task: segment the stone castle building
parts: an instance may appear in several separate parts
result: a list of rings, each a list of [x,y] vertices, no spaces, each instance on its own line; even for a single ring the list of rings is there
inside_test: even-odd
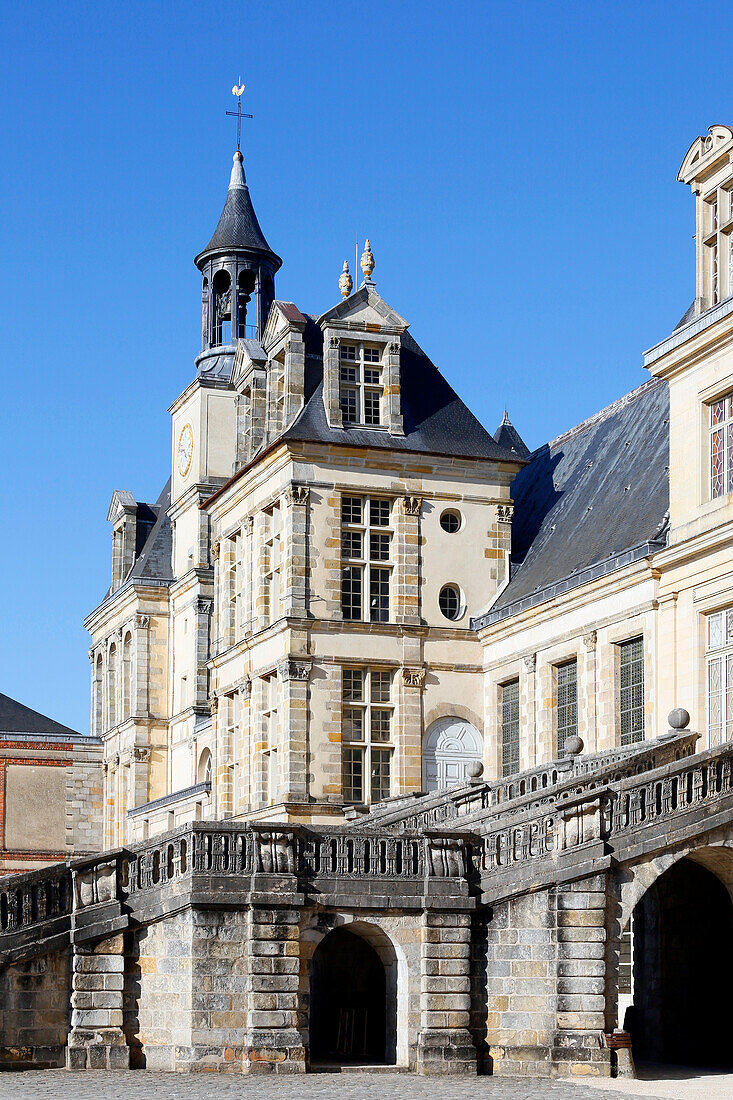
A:
[[[196,261],[202,277],[202,347],[192,379],[172,407],[171,477],[154,505],[117,490],[111,502],[112,587],[91,615],[92,731],[104,741],[105,851],[0,882],[0,1057],[39,1064],[293,1073],[332,1062],[386,1063],[427,1073],[632,1074],[634,1058],[728,1064],[733,1013],[727,991],[733,972],[733,254],[733,129],[716,125],[692,144],[679,173],[696,199],[696,293],[678,328],[644,355],[650,378],[632,393],[531,454],[506,416],[493,436],[481,427],[408,331],[408,323],[378,295],[368,241],[357,291],[345,264],[339,301],[316,318],[275,297],[279,258],[269,247],[255,215],[238,152],[217,230]]]

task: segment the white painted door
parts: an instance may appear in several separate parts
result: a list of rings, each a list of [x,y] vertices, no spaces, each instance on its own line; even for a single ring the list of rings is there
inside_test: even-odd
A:
[[[456,717],[448,717],[437,720],[429,727],[424,738],[422,762],[422,786],[424,791],[431,792],[455,785],[466,781],[468,766],[472,761],[482,761],[482,743],[480,733],[466,720]]]

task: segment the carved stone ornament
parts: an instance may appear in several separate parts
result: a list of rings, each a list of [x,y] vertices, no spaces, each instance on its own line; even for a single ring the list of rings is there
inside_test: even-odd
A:
[[[135,747],[133,750],[133,757],[135,761],[143,763],[148,761],[150,758],[151,748],[142,746],[144,747]]]
[[[252,682],[250,677],[244,677],[237,685],[237,690],[242,701],[250,699],[252,690]]]
[[[403,512],[407,515],[414,516],[419,516],[420,514],[422,503],[422,498],[418,496],[406,495],[402,501]]]
[[[392,341],[389,346],[389,350],[390,354],[395,355],[399,355],[400,351],[400,343],[397,341]]]
[[[343,298],[347,298],[351,294],[353,287],[353,280],[349,272],[348,261],[345,260],[343,264],[343,269],[339,279],[339,288]]]
[[[212,561],[218,560],[220,551],[220,546],[219,542],[212,542],[210,548],[210,554]]]
[[[595,647],[597,642],[597,631],[593,630],[583,635],[583,642],[587,649],[591,649]]]
[[[94,664],[95,658],[95,652],[93,647],[88,650],[88,656],[91,663]]]
[[[330,347],[333,349],[337,349],[340,345],[340,337],[336,336],[330,336]]]
[[[218,707],[219,700],[217,696],[210,696],[209,702],[210,708],[212,715],[216,714]]]
[[[402,668],[402,677],[404,685],[422,690],[424,688],[426,673],[426,668]]]
[[[513,506],[501,504],[497,508],[497,518],[498,522],[511,523],[513,516]]]
[[[534,672],[536,668],[536,654],[528,654],[523,659],[525,667],[528,673]]]
[[[304,682],[308,680],[310,674],[311,662],[307,661],[291,659],[286,659],[278,664],[278,673],[282,681],[299,681]]]
[[[364,248],[360,260],[360,264],[365,280],[370,283],[375,264],[374,258],[368,237],[365,241]]]
[[[309,495],[309,486],[293,483],[286,489],[285,496],[288,504],[304,506],[307,503]]]
[[[139,614],[135,616],[135,624],[138,629],[145,629],[149,627],[150,621],[150,616],[143,614]]]
[[[214,602],[212,598],[203,598],[199,597],[196,602],[196,610],[197,614],[210,615],[213,610],[213,606]]]

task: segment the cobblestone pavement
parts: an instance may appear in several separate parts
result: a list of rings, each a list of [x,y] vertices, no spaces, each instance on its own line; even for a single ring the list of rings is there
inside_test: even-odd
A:
[[[162,1100],[274,1100],[436,1100],[551,1100],[630,1100],[638,1096],[671,1098],[677,1100],[732,1097],[733,1076],[660,1081],[564,1082],[530,1078],[511,1080],[487,1077],[442,1079],[419,1077],[404,1073],[322,1073],[293,1078],[244,1077],[240,1075],[187,1075],[142,1071],[119,1073],[97,1071],[70,1073],[63,1070],[0,1073],[0,1100]],[[686,1091],[692,1086],[703,1091]],[[725,1090],[718,1093],[718,1082]]]

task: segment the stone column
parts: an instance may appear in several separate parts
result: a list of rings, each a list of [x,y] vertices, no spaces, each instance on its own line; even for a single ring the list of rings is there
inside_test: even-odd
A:
[[[209,675],[208,662],[210,654],[210,625],[214,602],[212,598],[200,597],[196,599],[194,627],[195,631],[196,663],[195,680],[193,687],[193,697],[191,701],[194,706],[203,707],[207,705],[209,696]]]
[[[556,889],[557,949],[557,1030],[554,1037],[552,1059],[555,1063],[564,1062],[570,1075],[610,1076],[610,1051],[604,1047],[602,1034],[605,1026],[606,875],[599,874]]]
[[[292,483],[286,491],[285,496],[286,506],[283,529],[283,609],[286,616],[303,618],[308,614],[307,599],[307,582],[308,560],[307,530],[308,512],[307,506],[309,491],[307,486]]]
[[[392,597],[394,619],[397,623],[415,625],[420,624],[420,536],[419,532],[422,497],[409,495],[402,498],[399,507],[395,508],[394,519],[395,525],[394,572]]]
[[[401,720],[397,729],[396,766],[397,794],[420,791],[422,787],[422,745],[423,717],[422,694],[425,683],[426,670],[424,666],[403,667],[397,678],[400,693],[399,710]]]
[[[520,752],[519,771],[536,766],[537,760],[535,699],[536,695],[535,675],[536,671],[536,654],[531,654],[524,657],[524,664],[526,675],[524,679],[523,706],[520,712]],[[525,731],[524,743],[522,743],[522,731]]]
[[[421,1007],[417,1054],[417,1071],[424,1075],[475,1075],[477,1070],[476,1051],[469,1032],[471,997],[471,918],[469,913],[439,912],[428,910],[423,913],[421,959]]]
[[[289,658],[279,664],[278,672],[282,686],[281,701],[283,738],[282,743],[283,760],[282,767],[282,801],[306,801],[308,793],[307,775],[308,725],[308,681],[312,661],[308,658]]]

